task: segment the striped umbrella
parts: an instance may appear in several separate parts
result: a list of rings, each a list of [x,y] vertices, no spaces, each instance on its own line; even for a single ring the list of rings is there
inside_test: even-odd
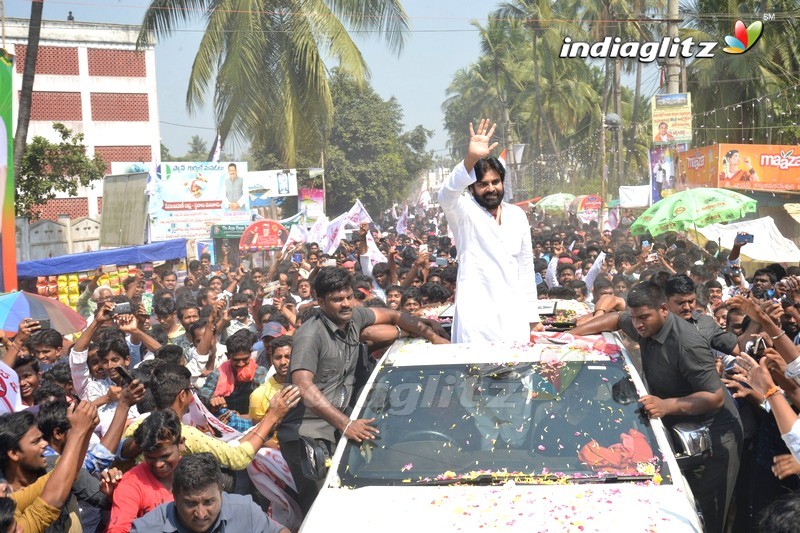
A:
[[[543,212],[566,212],[569,206],[575,199],[574,195],[567,193],[556,193],[544,197],[536,203],[534,207]]]
[[[86,327],[86,320],[76,312],[69,307],[57,300],[27,292],[13,292],[0,295],[0,328],[9,335],[15,335],[20,324],[26,317],[36,320],[49,319],[51,323],[51,328],[57,330],[63,335],[71,334],[80,331]]]

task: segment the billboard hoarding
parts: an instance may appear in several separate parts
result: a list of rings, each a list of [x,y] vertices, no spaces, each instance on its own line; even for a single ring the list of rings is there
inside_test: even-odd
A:
[[[651,99],[651,113],[653,142],[653,146],[661,146],[684,143],[690,143],[692,139],[691,93],[679,93],[677,94],[664,94],[654,95]]]

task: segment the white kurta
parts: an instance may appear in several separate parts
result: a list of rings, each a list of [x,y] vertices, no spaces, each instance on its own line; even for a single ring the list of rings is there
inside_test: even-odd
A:
[[[497,223],[493,216],[470,196],[463,195],[465,188],[476,181],[474,171],[468,174],[462,161],[441,187],[438,198],[453,235],[458,254],[458,274],[452,335],[452,342],[530,342],[530,323],[539,321],[536,303],[537,298],[529,222],[523,210],[516,206],[503,202],[501,210],[501,224]]]

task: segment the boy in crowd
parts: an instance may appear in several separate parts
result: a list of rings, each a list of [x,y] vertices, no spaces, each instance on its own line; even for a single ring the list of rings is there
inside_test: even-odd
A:
[[[271,363],[276,372],[250,394],[249,417],[254,421],[259,421],[263,419],[269,408],[269,403],[272,397],[283,388],[285,383],[291,358],[292,351],[293,337],[287,335],[283,335],[273,339],[269,342],[271,354]]]
[[[134,440],[142,452],[144,462],[126,472],[115,491],[110,524],[107,533],[127,533],[130,529],[133,521],[164,503],[173,501],[172,491],[172,479],[175,468],[180,460],[183,447],[180,420],[173,410],[155,411],[143,421],[134,432]]]
[[[253,343],[253,337],[249,330],[243,329],[230,336],[225,343],[228,361],[220,365],[219,369],[210,373],[199,394],[202,399],[212,407],[216,408],[223,407],[238,413],[249,413],[249,399],[252,392],[267,379],[267,369],[258,365],[251,355]]]
[[[47,465],[44,452],[47,445],[38,429],[34,415],[27,411],[16,412],[0,416],[0,467],[5,481],[11,490],[16,510],[14,517],[18,527],[23,531],[42,531],[56,520],[70,497],[71,491],[85,456],[92,431],[97,421],[97,411],[88,401],[69,408],[68,415],[70,426],[61,458],[50,473],[41,475]]]
[[[28,347],[30,352],[39,362],[40,371],[45,372],[58,362],[62,355],[63,343],[63,337],[59,332],[53,329],[43,329],[33,333],[28,342]]]
[[[20,386],[20,394],[23,405],[27,407],[35,405],[34,396],[39,387],[41,379],[41,374],[38,360],[36,360],[32,355],[18,357],[14,363],[13,368],[18,375]]]

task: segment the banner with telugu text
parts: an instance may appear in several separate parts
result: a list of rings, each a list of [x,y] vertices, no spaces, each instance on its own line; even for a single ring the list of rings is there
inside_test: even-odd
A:
[[[3,212],[0,216],[0,292],[8,292],[17,289],[16,248],[15,225],[15,206],[14,163],[13,165],[14,143],[12,134],[13,70],[13,57],[6,50],[0,49],[0,208]]]
[[[159,241],[177,238],[209,238],[212,224],[248,223],[250,219],[249,197],[244,177],[247,173],[247,162],[163,162],[156,165],[155,180],[149,203],[151,241]]]

